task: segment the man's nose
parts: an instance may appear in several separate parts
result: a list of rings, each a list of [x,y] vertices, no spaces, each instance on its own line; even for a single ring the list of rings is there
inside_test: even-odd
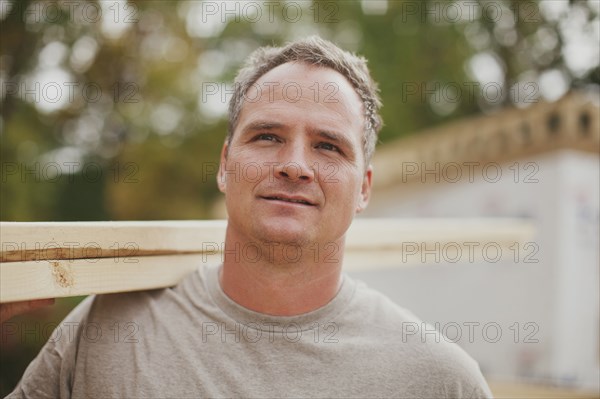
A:
[[[283,150],[283,155],[276,166],[274,171],[276,177],[287,179],[293,181],[302,181],[309,182],[314,180],[315,174],[313,167],[310,163],[308,154],[306,154],[307,149],[305,149],[303,145],[291,145],[287,149]]]

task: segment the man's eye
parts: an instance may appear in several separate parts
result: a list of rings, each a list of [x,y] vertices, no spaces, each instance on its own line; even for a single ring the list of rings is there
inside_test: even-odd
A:
[[[333,151],[340,152],[339,148],[336,146],[330,143],[324,142],[320,143],[319,143],[317,147],[320,148],[324,149],[328,151]]]
[[[260,135],[256,136],[256,140],[274,141],[277,141],[277,139],[274,135],[270,134],[258,134]]]

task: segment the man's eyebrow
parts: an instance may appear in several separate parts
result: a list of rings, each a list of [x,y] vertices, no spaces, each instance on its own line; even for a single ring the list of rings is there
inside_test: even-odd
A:
[[[334,132],[321,130],[314,131],[319,136],[335,143],[339,144],[343,147],[349,150],[353,150],[353,145],[349,139],[343,135]]]
[[[280,123],[276,122],[262,121],[255,121],[244,127],[242,133],[246,133],[255,131],[266,130],[280,129],[284,127],[284,125]]]

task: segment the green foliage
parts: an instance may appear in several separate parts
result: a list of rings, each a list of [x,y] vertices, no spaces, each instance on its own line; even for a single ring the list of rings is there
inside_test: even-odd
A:
[[[598,66],[583,72],[570,70],[561,50],[565,34],[559,25],[573,14],[590,22],[598,19],[597,11],[586,1],[573,2],[568,10],[548,19],[547,4],[512,1],[481,2],[477,9],[458,9],[450,1],[383,1],[385,9],[377,9],[373,2],[319,0],[312,2],[284,2],[268,6],[260,2],[229,2],[226,10],[220,2],[174,1],[131,2],[119,6],[117,2],[103,2],[101,7],[65,7],[52,2],[16,2],[2,20],[1,72],[9,84],[25,84],[30,89],[38,81],[37,100],[8,91],[2,102],[2,142],[3,174],[0,217],[4,220],[52,220],[202,218],[211,216],[212,202],[219,197],[213,176],[206,175],[217,158],[226,130],[223,90],[247,54],[261,44],[279,45],[294,37],[316,33],[366,57],[382,92],[384,127],[380,137],[381,143],[460,117],[514,103],[513,89],[517,83],[535,82],[549,68],[563,73],[567,85],[580,86],[598,81]],[[482,83],[469,68],[469,60],[480,53],[499,65],[504,98],[490,102],[481,92]],[[70,98],[51,110],[44,110],[44,86],[53,81],[61,86],[61,99]],[[206,100],[206,84],[219,84],[218,105]],[[47,175],[44,165],[53,161],[63,166],[58,180]],[[103,20],[120,20],[123,31],[118,35],[104,28]],[[40,76],[54,68],[67,74],[68,87],[59,75]],[[126,167],[136,178],[126,179],[115,170]],[[540,97],[538,85],[532,93],[524,93],[531,101]],[[78,162],[80,167],[69,171],[64,162]],[[95,166],[101,168],[102,177],[95,179]],[[262,4],[262,15],[251,14]]]

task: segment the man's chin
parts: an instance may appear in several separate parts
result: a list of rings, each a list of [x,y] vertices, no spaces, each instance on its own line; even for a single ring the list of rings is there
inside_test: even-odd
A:
[[[305,246],[312,242],[310,234],[306,226],[299,223],[291,222],[284,223],[275,223],[270,225],[259,227],[258,233],[257,235],[265,242],[273,243],[281,245],[287,245],[296,247],[301,246]]]

